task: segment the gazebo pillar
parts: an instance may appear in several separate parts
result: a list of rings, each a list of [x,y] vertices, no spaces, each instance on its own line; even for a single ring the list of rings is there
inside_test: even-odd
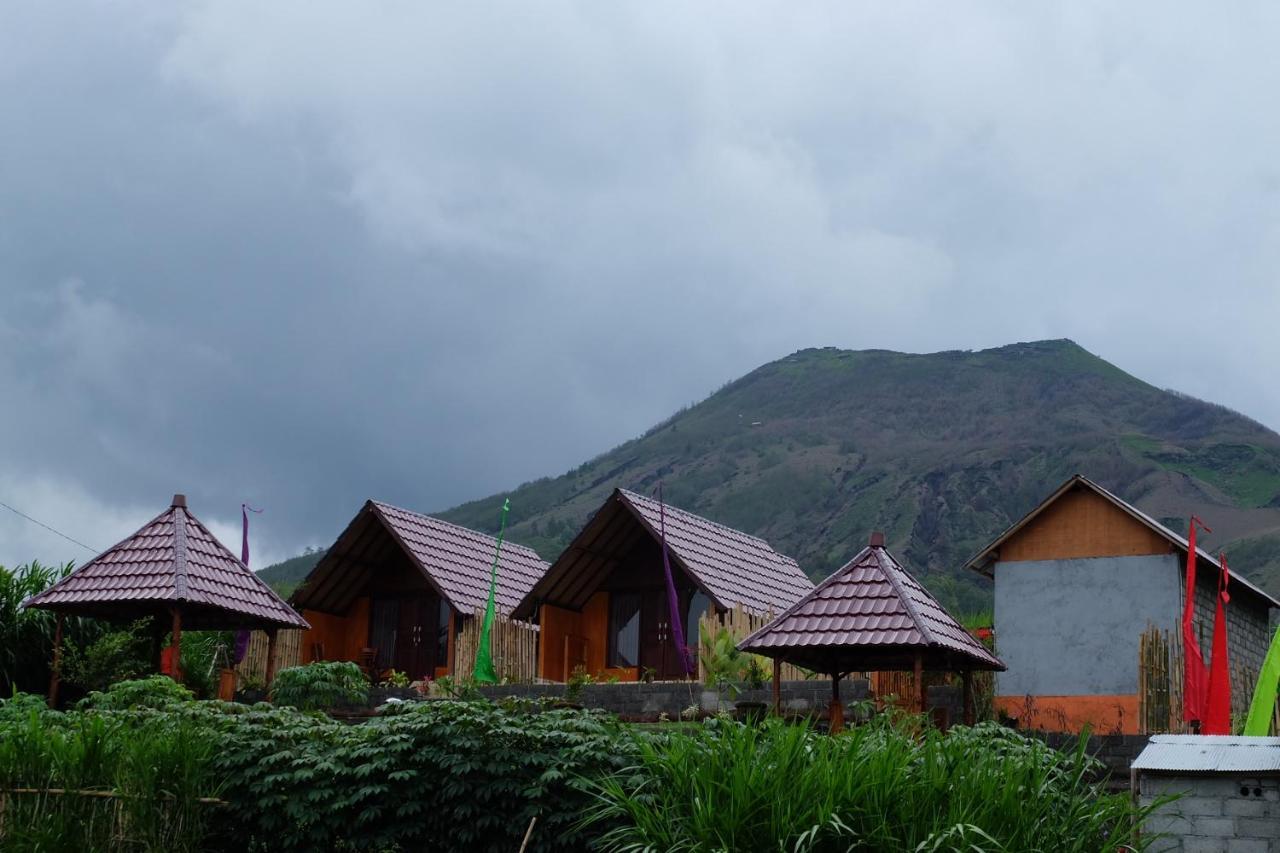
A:
[[[781,712],[781,670],[782,664],[781,659],[775,657],[772,662],[773,666],[772,692],[773,706],[773,712],[775,716],[780,716]]]
[[[52,661],[50,681],[47,700],[50,708],[55,708],[57,702],[60,678],[64,617],[63,613],[57,613],[56,618],[52,654]]]
[[[182,629],[181,610],[175,607],[171,609],[172,617],[171,656],[171,677],[180,684],[184,681],[181,668],[181,639]]]
[[[266,631],[268,641],[267,656],[265,672],[265,680],[268,690],[274,680],[276,669],[277,629],[271,628]]]
[[[829,734],[839,734],[844,729],[843,706],[840,700],[840,683],[843,676],[839,673],[832,673],[832,697],[829,707]]]
[[[963,690],[962,694],[963,712],[963,721],[966,726],[973,726],[975,721],[976,711],[974,706],[973,683],[973,674],[972,670],[967,669],[962,672],[962,680]]]

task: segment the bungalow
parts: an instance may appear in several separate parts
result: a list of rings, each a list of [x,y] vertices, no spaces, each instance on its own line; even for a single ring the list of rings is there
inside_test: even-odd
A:
[[[775,552],[764,540],[733,529],[627,490],[615,490],[563,553],[521,599],[512,612],[516,618],[536,618],[540,626],[538,674],[548,680],[565,680],[578,665],[595,675],[634,681],[647,674],[660,680],[685,677],[673,642],[660,539],[664,512],[666,540],[679,601],[679,618],[689,647],[697,648],[699,617],[705,613],[726,611],[738,605],[756,616],[780,613],[814,587],[792,558]]]
[[[996,649],[1009,669],[996,677],[996,708],[1031,728],[1078,731],[1087,724],[1098,732],[1139,733],[1139,637],[1150,624],[1178,638],[1185,591],[1188,540],[1083,476],[1075,475],[971,559],[966,566],[994,579]],[[1234,707],[1244,708],[1269,642],[1268,613],[1279,601],[1233,572],[1230,578],[1228,620]],[[1206,656],[1210,652],[1219,561],[1198,547],[1195,629]]]
[[[312,625],[302,638],[302,660],[363,660],[375,668],[395,668],[413,679],[434,678],[454,672],[456,639],[463,623],[486,605],[496,541],[492,536],[371,499],[366,503],[292,596],[291,602]],[[548,568],[532,549],[504,541],[496,597],[497,610],[506,615]]]

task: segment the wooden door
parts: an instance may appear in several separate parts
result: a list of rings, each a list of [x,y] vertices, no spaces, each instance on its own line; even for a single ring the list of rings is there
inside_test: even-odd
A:
[[[435,598],[414,597],[400,600],[398,629],[396,639],[395,659],[394,667],[409,676],[412,681],[434,676],[436,636],[436,627],[438,604]]]
[[[686,676],[674,638],[669,614],[668,597],[665,588],[641,592],[641,622],[640,667],[652,667],[658,680],[682,679]]]

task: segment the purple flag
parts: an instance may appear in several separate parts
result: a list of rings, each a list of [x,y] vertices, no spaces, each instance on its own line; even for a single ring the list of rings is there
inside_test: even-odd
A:
[[[247,568],[249,564],[249,527],[248,512],[262,513],[262,510],[254,509],[246,503],[242,503],[242,540],[241,561]],[[247,629],[237,632],[234,651],[234,665],[242,662],[246,654],[250,639],[250,633]]]
[[[672,637],[675,642],[682,668],[686,675],[693,673],[693,666],[690,657],[690,652],[686,645],[679,603],[665,538],[665,509],[662,497],[662,484],[660,480],[658,487],[658,496],[660,512],[660,536],[664,571],[668,597],[669,617],[672,630]]]

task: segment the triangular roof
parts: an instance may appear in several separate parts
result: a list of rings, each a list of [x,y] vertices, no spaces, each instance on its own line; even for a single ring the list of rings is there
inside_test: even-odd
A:
[[[1173,550],[1180,552],[1185,560],[1190,545],[1187,539],[1086,477],[1076,473],[1044,500],[966,562],[964,566],[992,578],[991,565],[997,560],[1000,547],[1017,534],[1066,494],[1076,489],[1085,489],[1099,496],[1169,543]],[[1267,607],[1280,607],[1280,601],[1235,572],[1229,571],[1232,584],[1238,584],[1264,601]],[[1197,545],[1197,560],[1213,572],[1218,571],[1219,560]]]
[[[420,573],[432,589],[462,615],[470,615],[486,606],[492,566],[497,544],[496,537],[383,502],[369,500],[309,574],[291,600],[296,607],[336,613],[342,612],[392,550],[401,552]],[[502,547],[495,598],[497,612],[507,614],[549,567],[531,548],[504,540]]]
[[[645,536],[657,543],[664,513],[666,539],[672,562],[721,609],[740,604],[746,609],[760,614],[780,611],[812,588],[812,583],[792,558],[777,552],[764,540],[666,504],[661,509],[657,500],[623,489],[616,489],[514,611],[519,615],[532,615],[538,601],[580,610],[616,564],[616,556]]]
[[[86,563],[53,586],[25,601],[24,606],[111,619],[134,619],[164,614],[172,606],[182,610],[184,627],[221,629],[282,627],[307,628],[309,624],[237,558],[188,510],[184,495],[175,495],[171,506],[127,538]]]
[[[742,650],[774,657],[824,673],[911,669],[918,653],[926,670],[1005,670],[1004,664],[971,635],[938,602],[884,547],[880,537],[773,621],[750,635],[738,645]]]

